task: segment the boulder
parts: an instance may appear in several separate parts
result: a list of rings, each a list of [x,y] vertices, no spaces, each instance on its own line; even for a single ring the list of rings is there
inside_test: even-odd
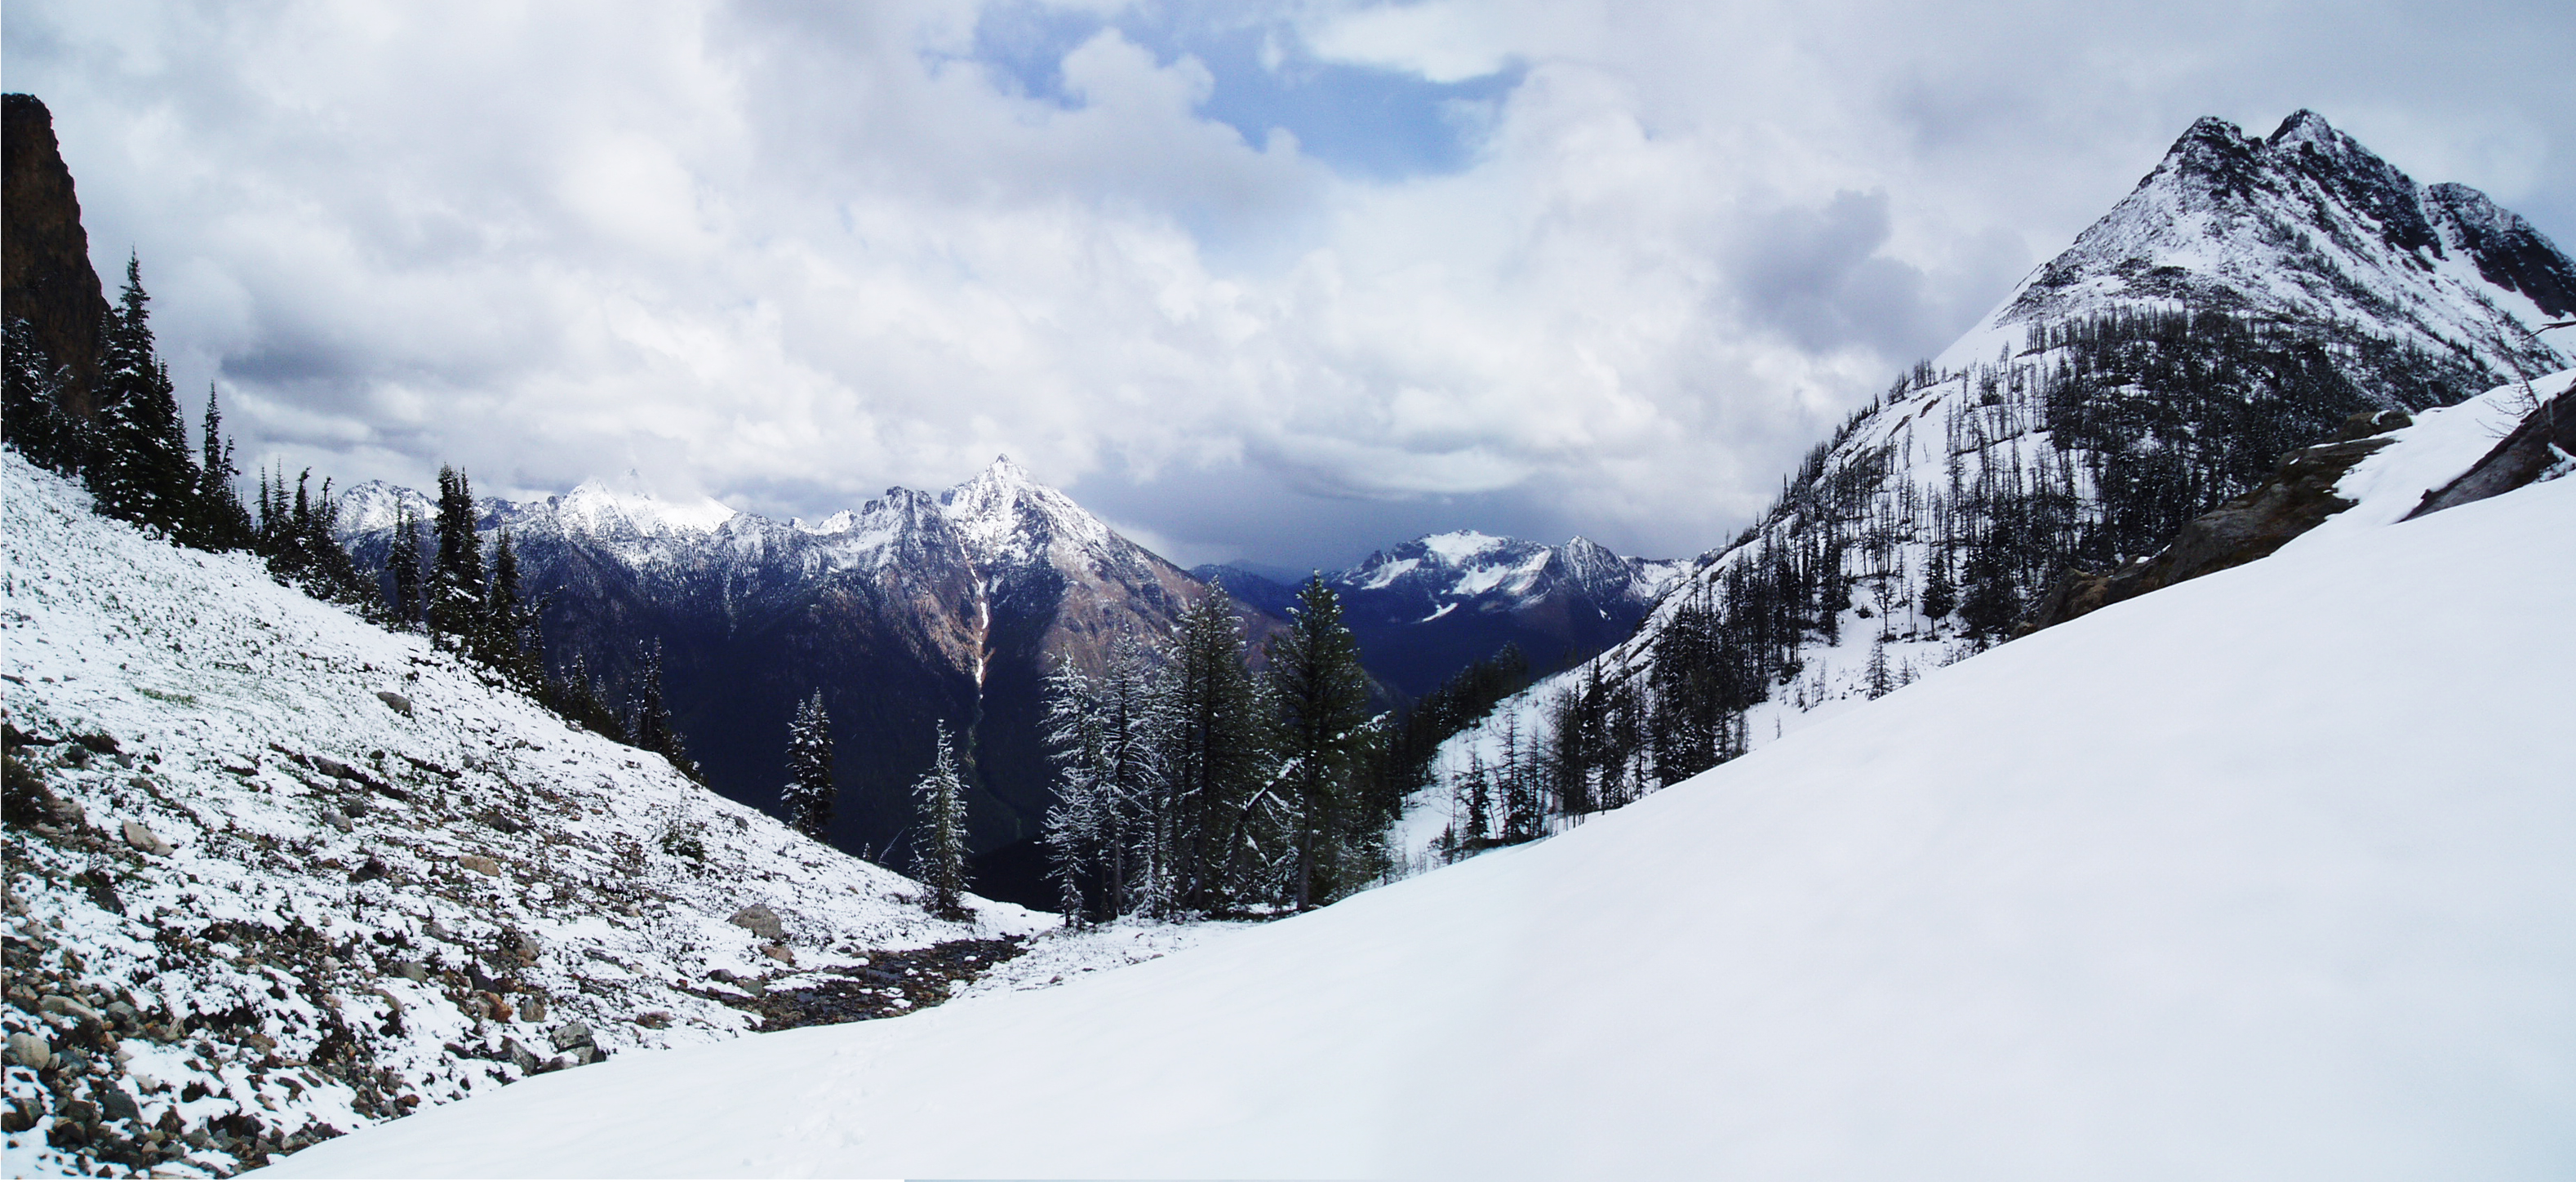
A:
[[[321,818],[325,823],[341,832],[348,833],[353,831],[354,825],[351,818],[337,810],[326,809],[323,813]]]
[[[461,855],[456,860],[457,864],[465,869],[496,878],[502,876],[502,869],[499,863],[491,857],[480,855]]]
[[[758,951],[763,955],[792,967],[796,964],[792,952],[782,944],[772,942],[761,945]]]
[[[742,909],[729,918],[729,922],[746,929],[765,940],[774,942],[784,939],[783,924],[779,916],[770,908],[765,905],[756,904]]]
[[[43,1036],[27,1032],[10,1032],[6,1038],[5,1056],[7,1064],[41,1070],[52,1064],[53,1055],[49,1042]]]
[[[550,1040],[557,1051],[569,1052],[578,1047],[589,1047],[595,1045],[594,1035],[585,1022],[571,1021],[551,1031]]]
[[[412,701],[405,695],[389,690],[376,691],[376,697],[397,713],[407,718],[415,715]]]
[[[138,821],[128,820],[122,824],[123,838],[129,846],[143,853],[155,856],[164,856],[172,852],[174,847],[147,826]]]
[[[2407,515],[2408,520],[2517,489],[2565,470],[2571,456],[2576,456],[2576,388],[2538,405],[2509,434],[2468,470],[2441,488],[2427,492],[2414,510]]]

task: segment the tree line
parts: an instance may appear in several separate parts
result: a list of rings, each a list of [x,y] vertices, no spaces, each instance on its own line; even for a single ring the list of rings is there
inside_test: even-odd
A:
[[[2436,355],[2347,324],[2289,321],[2216,311],[2117,309],[2032,327],[2027,349],[1948,374],[1922,362],[1808,453],[1763,516],[1659,605],[1645,638],[1590,665],[1581,678],[1537,706],[1532,735],[1507,715],[1499,758],[1490,766],[1480,753],[1447,777],[1457,823],[1442,845],[1450,857],[1539,835],[1550,822],[1620,805],[1743,753],[1746,710],[1777,695],[1802,693],[1811,649],[1840,644],[1853,621],[1872,630],[1861,690],[1878,697],[1913,676],[1884,647],[1901,639],[1951,639],[1967,652],[2009,639],[2028,607],[2068,568],[2104,570],[2158,550],[2188,521],[2261,484],[2284,454],[2329,436],[2350,414],[2393,406],[2412,410],[2455,402],[2504,379],[2460,356]],[[1854,437],[1886,409],[1945,384],[1956,401],[1931,432],[1929,412],[1863,446]]]
[[[1046,722],[1059,802],[1046,818],[1043,836],[1068,922],[1080,924],[1125,916],[1240,915],[1319,906],[1379,878],[1386,862],[1381,838],[1402,800],[1370,789],[1387,734],[1386,722],[1369,710],[1368,683],[1335,593],[1317,576],[1300,589],[1286,631],[1267,642],[1265,671],[1254,673],[1236,610],[1220,584],[1191,606],[1160,645],[1132,637],[1117,642],[1097,675],[1062,660],[1048,681]]]

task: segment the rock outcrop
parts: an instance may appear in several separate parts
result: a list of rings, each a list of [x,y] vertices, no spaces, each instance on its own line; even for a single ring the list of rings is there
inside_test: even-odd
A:
[[[61,156],[49,109],[32,94],[0,95],[0,220],[0,314],[26,321],[37,344],[56,365],[69,367],[75,380],[61,393],[63,409],[84,420],[94,411],[89,397],[98,375],[98,332],[108,309],[101,284],[93,268],[73,179]]]

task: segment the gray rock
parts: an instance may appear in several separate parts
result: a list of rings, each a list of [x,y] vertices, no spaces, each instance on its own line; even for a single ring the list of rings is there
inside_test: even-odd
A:
[[[502,868],[495,859],[480,855],[464,855],[456,858],[456,863],[465,869],[496,878],[502,876]]]
[[[343,833],[348,833],[353,831],[354,826],[351,818],[336,810],[325,810],[321,819],[327,824]]]
[[[766,905],[755,904],[740,910],[729,918],[729,922],[749,930],[757,936],[770,941],[778,941],[784,938],[783,924],[779,916]]]
[[[510,1060],[519,1067],[523,1074],[535,1074],[541,1064],[533,1053],[513,1038],[504,1038],[503,1043],[503,1050]]]
[[[141,1115],[138,1104],[133,1097],[115,1084],[102,1082],[94,1090],[104,1117],[112,1121],[141,1121]]]
[[[42,1036],[26,1032],[10,1032],[6,1040],[5,1057],[8,1064],[41,1070],[51,1064],[53,1056],[48,1040]]]
[[[414,960],[395,962],[393,969],[394,974],[416,983],[422,983],[427,980],[429,972],[428,967],[422,962]]]
[[[763,955],[792,967],[796,964],[792,952],[782,944],[774,943],[765,943],[757,950]]]
[[[407,696],[391,691],[377,691],[376,696],[397,713],[405,717],[412,717],[414,713],[413,703]]]
[[[128,845],[146,854],[160,856],[168,855],[175,848],[147,826],[138,821],[126,820],[122,827],[123,836]]]
[[[64,1015],[79,1021],[101,1021],[101,1016],[97,1011],[77,1000],[61,995],[46,995],[40,1001],[41,1008],[46,1012]]]
[[[565,1024],[552,1031],[550,1035],[553,1047],[559,1051],[570,1051],[577,1047],[585,1047],[596,1045],[592,1032],[586,1024],[576,1020]]]

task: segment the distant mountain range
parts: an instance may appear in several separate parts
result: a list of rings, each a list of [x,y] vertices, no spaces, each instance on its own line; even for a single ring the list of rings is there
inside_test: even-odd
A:
[[[1461,531],[1426,536],[1374,553],[1353,567],[1321,576],[1336,593],[1372,674],[1408,698],[1424,695],[1465,665],[1492,656],[1506,645],[1517,646],[1537,670],[1568,665],[1625,638],[1651,607],[1663,586],[1686,569],[1680,562],[1623,557],[1580,536],[1558,546]],[[1295,585],[1243,566],[1200,566],[1190,572],[1204,581],[1220,581],[1239,600],[1277,615],[1294,599]]]
[[[715,788],[738,801],[772,808],[785,778],[785,734],[796,703],[820,688],[833,723],[842,800],[832,837],[841,847],[904,865],[913,780],[929,764],[939,723],[953,731],[968,772],[973,849],[994,858],[986,889],[1043,904],[1029,846],[1053,801],[1041,728],[1043,678],[1060,656],[1093,670],[1120,636],[1163,637],[1205,581],[1148,552],[1004,457],[968,481],[939,494],[896,488],[857,510],[784,523],[708,501],[665,501],[631,480],[621,489],[596,480],[540,501],[481,500],[479,525],[488,545],[507,530],[542,609],[550,666],[562,671],[578,657],[619,699],[628,689],[646,644],[662,645],[666,696],[678,728]],[[1416,694],[1511,642],[1541,665],[1578,659],[1627,634],[1674,566],[1622,558],[1581,539],[1558,548],[1467,533],[1407,542],[1333,577],[1372,672],[1399,694]],[[340,534],[364,567],[382,569],[402,505],[426,521],[434,504],[418,491],[370,481],[340,499]],[[1239,568],[1222,573],[1256,644],[1282,624],[1289,589]]]

